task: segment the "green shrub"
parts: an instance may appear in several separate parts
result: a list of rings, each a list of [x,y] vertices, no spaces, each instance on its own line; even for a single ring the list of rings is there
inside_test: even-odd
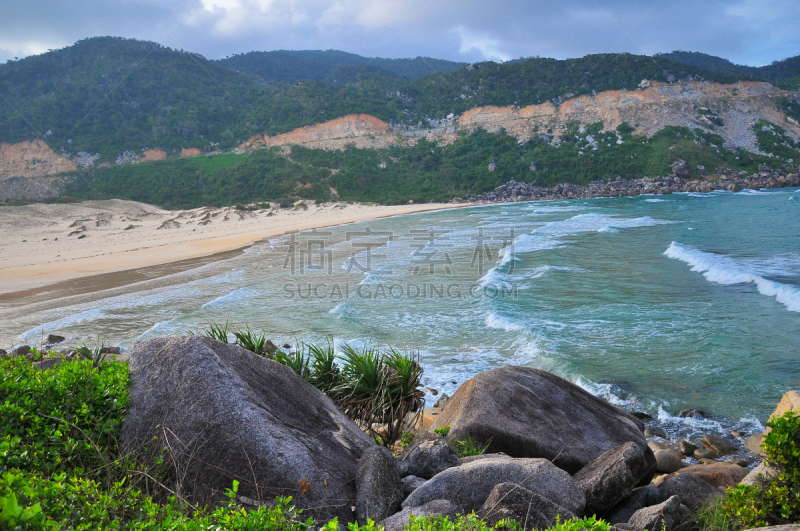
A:
[[[100,477],[118,452],[117,440],[128,404],[128,380],[127,365],[101,361],[96,367],[91,360],[66,361],[51,370],[39,370],[22,358],[0,360],[0,424],[3,436],[0,440],[0,473],[12,468],[48,475],[79,468],[89,477]]]
[[[775,479],[766,479],[764,483],[750,486],[740,485],[729,488],[719,504],[702,510],[698,520],[704,523],[704,529],[723,531],[795,523],[800,523],[800,417],[791,411],[766,423],[771,430],[764,439],[762,446],[768,465],[778,471]]]
[[[219,341],[227,344],[229,341],[228,337],[229,329],[229,325],[227,319],[224,326],[225,327],[212,323],[208,328],[204,330],[204,335],[205,335]]]
[[[434,429],[434,432],[438,434],[443,437],[447,436],[450,430],[450,426],[445,426],[438,428]]]
[[[451,441],[452,444],[461,458],[479,455],[483,455],[488,448],[490,443],[482,446],[473,442],[472,438],[468,437],[465,441]]]

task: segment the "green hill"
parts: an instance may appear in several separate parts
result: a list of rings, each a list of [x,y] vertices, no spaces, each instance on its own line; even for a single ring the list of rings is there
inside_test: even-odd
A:
[[[357,64],[361,56],[332,51],[276,52],[284,76],[294,78],[324,60],[334,68],[335,78],[287,83],[268,81],[256,73],[238,71],[196,54],[166,48],[155,43],[111,37],[85,39],[66,48],[0,65],[0,142],[13,142],[42,137],[58,153],[100,153],[100,162],[113,162],[127,151],[140,153],[144,148],[162,148],[172,157],[185,148],[197,148],[204,152],[229,149],[261,130],[271,135],[353,113],[366,113],[402,124],[415,124],[482,105],[526,105],[604,90],[636,87],[640,80],[706,79],[722,82],[735,81],[742,76],[716,73],[664,59],[626,54],[602,54],[567,60],[535,58],[508,64],[483,62],[410,80],[384,68],[420,73],[421,67],[450,67],[455,63],[424,60],[374,60],[378,66]],[[246,54],[231,59],[257,62],[259,55]]]
[[[776,61],[769,65],[762,67],[754,67],[735,64],[728,60],[700,52],[674,51],[669,53],[655,54],[655,57],[666,59],[714,72],[719,73],[753,77],[767,81],[782,88],[792,90],[800,88],[800,56],[791,57],[780,61]]]
[[[172,152],[184,148],[210,149],[212,141],[228,148],[257,130],[257,126],[246,119],[247,113],[264,97],[265,91],[249,77],[220,66],[196,54],[173,50],[154,43],[113,37],[102,37],[83,40],[67,48],[0,65],[0,141],[15,142],[33,138],[44,138],[55,151],[101,153],[103,160],[112,161],[124,151],[158,147]]]
[[[370,58],[335,50],[294,51],[281,50],[269,52],[251,52],[237,55],[218,61],[221,65],[240,71],[253,73],[269,81],[292,84],[301,80],[336,82],[343,82],[355,72],[340,68],[357,66],[377,68],[404,78],[416,79],[432,73],[451,71],[461,68],[466,64],[426,57],[418,57],[411,59],[398,59]]]

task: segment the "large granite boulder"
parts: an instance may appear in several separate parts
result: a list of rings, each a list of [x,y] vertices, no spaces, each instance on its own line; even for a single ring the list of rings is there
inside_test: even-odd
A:
[[[404,477],[410,475],[428,479],[442,471],[460,464],[460,458],[454,447],[446,440],[437,433],[429,432],[420,432],[398,457],[398,467],[400,475]]]
[[[640,446],[633,442],[628,442],[604,453],[573,476],[573,479],[586,497],[585,516],[595,515],[602,516],[620,501],[630,495],[633,489],[645,479],[648,481],[652,478],[655,465],[650,448]]]
[[[662,495],[658,485],[652,484],[634,489],[629,496],[621,501],[614,507],[603,515],[603,519],[612,525],[626,523],[638,510],[661,503],[666,499]]]
[[[451,426],[447,439],[461,441],[471,437],[476,444],[489,445],[489,452],[502,452],[514,457],[545,458],[572,475],[605,452],[630,441],[644,448],[647,442],[642,433],[644,428],[642,421],[625,411],[565,380],[547,372],[529,367],[507,366],[482,373],[464,383],[449,400],[432,427]]]
[[[356,481],[356,517],[359,524],[366,525],[369,520],[380,521],[397,512],[404,497],[403,490],[395,459],[391,452],[385,447],[374,446],[366,449],[358,462]]]
[[[194,336],[155,339],[135,344],[130,352],[131,404],[122,432],[123,450],[140,451],[146,446],[168,452],[164,462],[172,467],[174,486],[184,495],[203,503],[217,501],[234,480],[239,480],[239,495],[258,501],[268,501],[278,496],[293,496],[293,503],[305,510],[304,514],[323,522],[335,516],[343,522],[352,522],[354,517],[351,507],[355,504],[357,463],[363,452],[376,444],[335,407],[325,395],[296,375],[290,368],[234,345],[225,344],[207,337]],[[158,438],[158,445],[151,444],[154,436]]]
[[[581,514],[585,505],[585,496],[568,474],[545,459],[517,459],[506,456],[492,457],[486,458],[448,469],[438,474],[412,492],[403,503],[403,507],[414,507],[439,499],[447,499],[458,505],[463,513],[479,510],[497,484],[512,483],[532,491],[554,502],[575,514]]]
[[[664,500],[676,495],[682,504],[686,506],[692,511],[696,511],[708,503],[713,499],[723,494],[723,490],[714,486],[697,476],[692,474],[678,474],[667,477],[659,486],[659,491]]]
[[[643,531],[647,530],[656,531],[670,531],[682,524],[688,519],[689,511],[687,507],[681,504],[678,496],[672,496],[661,504],[641,509],[633,515],[626,525],[623,524],[624,528],[633,531]]]
[[[495,486],[477,514],[483,520],[492,528],[501,520],[510,519],[520,524],[525,530],[538,529],[547,529],[554,526],[557,518],[562,522],[576,516],[567,509],[548,499],[532,491],[513,483],[502,483]]]
[[[724,488],[735,486],[749,474],[750,470],[738,465],[719,462],[711,464],[696,465],[683,468],[676,473],[681,474],[691,474],[696,476],[705,481],[713,486]]]

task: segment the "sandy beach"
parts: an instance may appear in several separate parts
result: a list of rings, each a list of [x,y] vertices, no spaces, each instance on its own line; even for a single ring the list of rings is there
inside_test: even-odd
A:
[[[389,206],[337,203],[286,209],[277,208],[243,211],[231,207],[217,208],[205,207],[191,210],[169,211],[141,203],[119,200],[109,200],[67,204],[33,204],[25,206],[0,208],[0,294],[24,291],[87,277],[180,262],[244,248],[262,239],[288,232],[331,226],[357,221],[465,205],[428,204]]]

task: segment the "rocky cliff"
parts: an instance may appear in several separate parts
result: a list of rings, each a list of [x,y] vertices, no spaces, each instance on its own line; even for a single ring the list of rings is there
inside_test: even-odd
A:
[[[302,127],[286,133],[272,137],[263,134],[255,135],[241,145],[239,149],[247,149],[297,144],[318,143],[339,139],[351,139],[366,136],[387,133],[390,128],[388,124],[370,115],[362,114],[353,114],[328,121],[318,125]]]
[[[0,181],[13,177],[37,177],[76,170],[76,166],[66,158],[57,154],[42,140],[37,139],[16,144],[0,143]]]
[[[585,124],[603,122],[605,131],[613,129],[625,122],[634,127],[636,134],[651,136],[666,126],[682,126],[712,131],[722,137],[732,148],[739,147],[758,153],[756,138],[752,127],[760,118],[782,126],[795,138],[800,138],[800,127],[786,120],[786,116],[775,107],[775,98],[789,94],[767,83],[757,82],[743,82],[727,85],[705,82],[695,82],[680,84],[651,83],[643,81],[641,89],[633,91],[608,91],[566,100],[558,106],[552,103],[523,107],[482,107],[473,109],[463,114],[458,121],[459,128],[469,130],[478,127],[494,132],[502,129],[521,140],[526,140],[535,135],[547,134],[556,138],[565,131],[567,122],[577,121]]]

